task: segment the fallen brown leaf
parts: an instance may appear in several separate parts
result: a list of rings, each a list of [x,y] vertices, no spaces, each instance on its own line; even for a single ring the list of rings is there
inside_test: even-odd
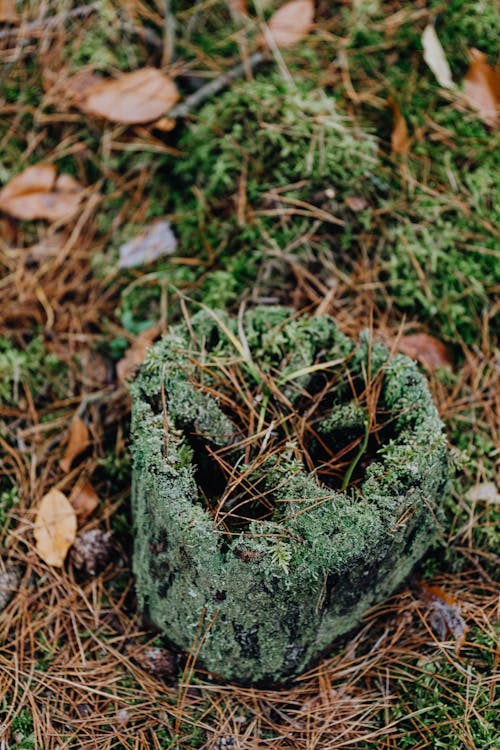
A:
[[[290,47],[294,45],[298,42],[311,30],[314,18],[314,5],[313,0],[291,0],[278,9],[272,16],[268,23],[268,27],[269,31],[272,36],[277,47],[282,48]]]
[[[439,586],[429,586],[422,583],[422,597],[427,604],[430,618],[430,624],[436,635],[439,640],[443,641],[447,639],[449,635],[453,635],[456,641],[456,653],[458,655],[466,639],[466,635],[469,629],[461,615],[459,606],[455,598],[451,597]]]
[[[62,567],[68,551],[75,539],[77,527],[76,514],[71,504],[63,493],[56,489],[51,489],[42,499],[38,508],[34,526],[34,534],[37,552],[47,564],[56,567]]]
[[[159,324],[155,324],[139,334],[123,358],[117,362],[116,368],[118,380],[123,384],[132,377],[137,369],[144,361],[147,351],[151,346],[160,333],[161,329]]]
[[[15,0],[0,0],[0,22],[13,23],[18,23],[20,19],[16,9]]]
[[[126,124],[146,123],[158,119],[167,113],[175,104],[179,97],[176,85],[170,77],[162,73],[156,68],[147,67],[133,72],[124,74],[119,78],[100,82],[89,88],[79,104],[82,110],[90,114],[115,122]]]
[[[119,268],[129,268],[142,265],[153,261],[160,257],[174,253],[177,246],[177,240],[171,229],[169,222],[164,220],[155,222],[136,237],[120,246],[119,251],[120,257],[119,264]]]
[[[227,0],[227,5],[231,11],[243,15],[248,15],[248,5],[247,0]]]
[[[434,25],[430,24],[426,26],[422,35],[422,42],[424,53],[424,59],[436,78],[439,84],[444,88],[451,89],[455,88],[455,84],[453,81],[450,68],[440,41],[436,33]]]
[[[52,164],[42,163],[27,168],[11,180],[0,192],[0,210],[16,218],[25,220],[46,219],[51,221],[71,219],[78,210],[81,199],[82,189],[78,182],[69,175],[65,174],[56,177],[56,167]]]
[[[89,444],[89,435],[88,430],[83,420],[77,414],[72,421],[69,434],[69,439],[64,456],[59,463],[61,469],[65,472],[69,471],[74,460]]]
[[[478,111],[480,119],[489,125],[497,125],[499,120],[500,94],[500,70],[492,68],[486,61],[486,55],[474,48],[471,52],[471,64],[463,82],[464,92],[470,104]]]
[[[406,122],[397,103],[391,100],[390,102],[393,112],[393,129],[391,135],[391,146],[392,152],[396,154],[407,155],[409,150],[409,141],[408,130]]]
[[[70,496],[70,501],[77,515],[80,522],[84,521],[91,515],[98,505],[99,501],[99,497],[91,484],[88,480],[84,479],[75,486]]]
[[[449,366],[453,364],[451,356],[446,346],[439,340],[427,334],[420,333],[401,337],[396,344],[399,351],[431,368]]]
[[[364,198],[356,196],[349,196],[345,198],[345,202],[349,209],[355,212],[359,212],[363,210],[368,206],[367,202]]]

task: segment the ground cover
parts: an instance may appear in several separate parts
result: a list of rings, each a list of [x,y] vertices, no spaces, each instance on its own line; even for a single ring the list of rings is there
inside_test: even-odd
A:
[[[500,742],[494,721],[497,582],[499,427],[498,310],[498,135],[458,93],[441,88],[423,60],[421,34],[434,21],[457,84],[468,70],[468,50],[477,47],[495,64],[498,24],[495,2],[394,2],[318,3],[312,32],[231,84],[170,131],[150,125],[116,125],[82,112],[63,90],[69,76],[81,70],[108,75],[162,64],[166,39],[163,2],[18,3],[21,25],[0,25],[2,187],[27,166],[49,161],[84,187],[77,214],[71,222],[22,221],[0,214],[0,402],[2,579],[15,593],[0,615],[0,722],[5,741],[12,747],[303,748],[495,748]],[[115,366],[133,346],[137,349],[199,303],[236,311],[243,298],[248,304],[274,302],[334,314],[342,331],[353,338],[367,327],[388,345],[410,334],[429,334],[422,365],[440,341],[452,366],[426,370],[457,462],[441,538],[404,590],[367,615],[363,627],[344,639],[320,665],[281,692],[220,685],[195,666],[196,643],[187,661],[177,657],[137,613],[131,568],[129,396]],[[255,52],[257,32],[216,1],[170,4],[178,25],[171,68],[183,97]],[[113,532],[112,555],[94,576],[70,558],[62,569],[48,566],[37,556],[32,529],[41,498],[54,486],[69,496],[88,480],[100,501],[78,530]],[[180,242],[175,254],[139,268],[119,268],[118,247],[157,217],[168,217]],[[85,449],[65,468],[59,467],[76,413],[88,429]],[[469,629],[460,650],[439,615],[458,608]],[[401,153],[390,146],[395,124],[391,98],[404,118],[408,135]],[[276,6],[263,4],[267,20]]]

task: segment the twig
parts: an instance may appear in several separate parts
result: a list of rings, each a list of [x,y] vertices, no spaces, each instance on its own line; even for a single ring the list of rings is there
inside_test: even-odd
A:
[[[162,63],[162,67],[166,67],[172,61],[175,49],[175,33],[176,21],[175,17],[171,11],[171,0],[164,0],[164,25]]]
[[[181,103],[165,114],[169,118],[184,118],[206,100],[212,97],[229,86],[232,81],[243,76],[248,68],[253,70],[265,60],[266,56],[261,52],[256,52],[245,63],[241,63],[206,84],[189,96]]]
[[[0,40],[12,37],[23,37],[22,42],[27,42],[26,37],[41,30],[50,29],[69,19],[85,17],[98,10],[101,6],[101,2],[94,2],[73,9],[67,12],[58,14],[41,20],[30,22],[19,27],[0,30]]]

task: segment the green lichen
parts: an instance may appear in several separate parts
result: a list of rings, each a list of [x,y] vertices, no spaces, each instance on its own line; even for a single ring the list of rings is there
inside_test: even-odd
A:
[[[447,480],[447,452],[443,429],[425,382],[414,362],[403,356],[390,357],[384,347],[371,345],[366,336],[356,345],[340,333],[331,317],[293,318],[286,308],[258,308],[237,319],[207,311],[178,326],[152,349],[133,387],[133,507],[135,522],[135,568],[140,606],[175,644],[196,650],[200,645],[199,660],[210,670],[228,678],[250,683],[279,682],[299,673],[340,635],[354,626],[368,607],[387,596],[400,584],[435,536],[440,503]],[[343,427],[332,418],[347,407],[346,430],[356,430],[363,399],[353,408],[353,384],[362,384],[367,371],[379,386],[378,406],[389,418],[383,441],[362,456],[360,473],[343,492],[333,479],[322,481],[320,468],[308,470],[301,459],[299,432],[270,438],[273,448],[250,471],[248,480],[273,506],[265,512],[249,502],[247,523],[223,527],[214,512],[220,497],[212,498],[204,491],[202,473],[212,480],[217,468],[199,459],[205,445],[226,450],[234,469],[244,474],[248,455],[241,445],[241,423],[228,412],[223,398],[213,394],[222,368],[237,361],[258,406],[285,398],[292,408],[282,423],[291,425],[291,416],[312,404],[331,409],[325,416],[326,439],[337,440]],[[304,397],[324,388],[331,383],[324,401],[312,402]],[[270,392],[270,379],[282,390],[279,396]]]

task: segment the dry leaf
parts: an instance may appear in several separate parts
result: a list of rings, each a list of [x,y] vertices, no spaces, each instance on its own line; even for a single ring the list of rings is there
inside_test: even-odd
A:
[[[500,95],[500,70],[490,67],[486,61],[486,55],[478,50],[471,50],[472,60],[468,71],[463,82],[464,92],[471,105],[479,112],[480,119],[490,125],[498,125],[499,117]]]
[[[171,78],[155,68],[148,67],[129,73],[123,74],[119,79],[107,80],[99,83],[89,89],[80,104],[83,111],[118,123],[129,124],[145,123],[156,120],[166,114],[175,104],[179,97],[176,85]]]
[[[420,333],[401,337],[397,342],[397,347],[399,351],[414,359],[418,360],[421,364],[426,365],[432,368],[438,367],[451,366],[452,362],[451,356],[446,346],[439,340],[427,334]]]
[[[98,505],[99,501],[99,497],[90,482],[85,479],[77,484],[70,495],[70,501],[80,521],[83,522],[91,515]]]
[[[16,9],[16,5],[15,0],[0,0],[0,22],[15,23],[19,23],[19,16]]]
[[[128,242],[120,246],[119,251],[120,255],[119,268],[129,268],[139,266],[153,261],[160,257],[174,253],[177,246],[177,240],[171,229],[169,222],[165,221],[157,221],[149,227],[142,233]]]
[[[310,30],[312,26],[314,18],[314,4],[312,0],[292,0],[286,3],[276,11],[269,21],[268,28],[272,36],[277,47],[282,48],[291,47],[301,40]]]
[[[231,12],[233,12],[242,15],[248,15],[248,7],[247,0],[227,0],[227,4]]]
[[[61,82],[60,85],[61,94],[66,97],[73,100],[75,104],[80,105],[91,91],[97,86],[105,82],[103,78],[99,75],[90,70],[83,70]]]
[[[54,164],[42,163],[27,168],[11,180],[0,192],[0,209],[13,217],[26,220],[45,219],[52,221],[61,220],[68,220],[77,212],[81,199],[82,189],[78,182],[69,175],[63,174],[56,178],[56,170]]]
[[[363,210],[368,206],[367,202],[364,198],[355,196],[349,196],[345,198],[345,202],[349,209],[355,212],[359,212]]]
[[[161,330],[159,325],[155,324],[139,334],[123,358],[117,362],[116,368],[118,380],[123,384],[132,377],[137,369],[144,361],[147,351],[152,345],[159,334]]]
[[[469,629],[460,613],[460,609],[455,599],[451,597],[439,586],[429,586],[422,584],[423,597],[427,604],[430,617],[430,624],[436,635],[439,640],[443,641],[447,639],[449,635],[453,635],[456,641],[456,653],[458,654],[466,639],[466,635]]]
[[[439,84],[444,88],[452,89],[456,87],[452,78],[450,68],[440,41],[432,24],[426,26],[422,35],[422,42],[424,53],[424,59],[436,78]]]
[[[390,101],[393,112],[393,129],[391,135],[391,146],[392,152],[396,154],[407,155],[409,150],[409,140],[407,124],[402,114],[399,106],[396,102]]]
[[[62,567],[68,551],[75,539],[77,527],[76,514],[71,504],[63,493],[56,489],[52,489],[41,500],[35,521],[34,532],[37,552],[47,564],[56,567]]]
[[[89,444],[89,435],[88,430],[83,420],[77,414],[72,421],[69,434],[69,439],[64,456],[59,463],[61,469],[65,472],[69,471],[74,460]]]
[[[467,493],[467,498],[473,502],[482,501],[491,504],[500,504],[500,493],[494,482],[484,482],[476,485],[469,489]]]

